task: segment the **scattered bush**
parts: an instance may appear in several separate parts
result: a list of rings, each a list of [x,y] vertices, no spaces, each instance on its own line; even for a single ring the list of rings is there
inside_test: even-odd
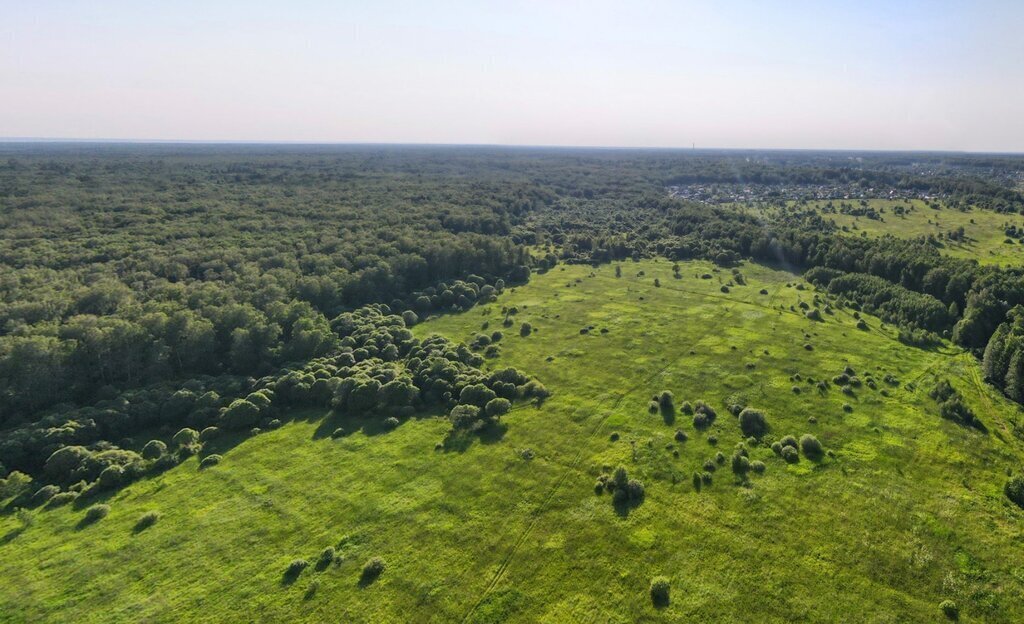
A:
[[[750,462],[750,469],[757,474],[763,474],[766,469],[766,465],[762,461],[757,460]]]
[[[370,583],[377,579],[384,571],[386,566],[384,560],[379,557],[373,557],[364,564],[361,574],[361,582],[366,583]]]
[[[683,430],[677,429],[674,435],[675,441],[680,442],[684,442],[688,440],[688,436]]]
[[[134,530],[136,532],[140,532],[152,526],[158,521],[160,514],[155,511],[149,511],[141,516],[135,525]]]
[[[327,546],[322,550],[318,559],[318,567],[321,569],[325,568],[335,560],[336,552],[332,546]]]
[[[95,504],[88,508],[85,513],[82,522],[85,524],[92,524],[106,517],[110,511],[110,506],[105,504]]]
[[[731,459],[731,466],[732,472],[741,478],[744,478],[751,468],[751,464],[748,457],[739,452],[735,452]]]
[[[951,620],[957,620],[959,617],[959,609],[957,605],[954,601],[948,599],[942,601],[939,606],[944,615]]]
[[[32,506],[41,506],[47,503],[55,496],[60,493],[60,487],[53,485],[45,485],[37,490],[32,496],[30,500]]]
[[[662,576],[658,576],[651,580],[650,593],[652,601],[656,606],[665,606],[669,603],[670,583],[669,578]]]
[[[1008,499],[1024,510],[1024,475],[1019,474],[1008,479],[1004,486],[1004,492]]]
[[[532,332],[532,327],[530,323],[526,322],[521,324],[520,331],[520,336],[525,337],[529,336]]]
[[[183,428],[176,433],[172,438],[172,442],[175,446],[180,448],[190,446],[196,444],[199,439],[199,433],[193,429],[189,428]]]
[[[387,430],[392,430],[396,428],[401,424],[398,418],[392,416],[385,419],[384,418],[383,425]]]
[[[159,440],[151,440],[142,448],[142,457],[149,460],[154,460],[159,458],[167,452],[167,445],[163,442]]]
[[[738,418],[741,431],[747,437],[752,437],[759,438],[768,432],[768,425],[765,415],[760,411],[748,407],[743,409],[740,413]]]
[[[299,576],[308,566],[308,561],[302,558],[291,561],[285,571],[285,577],[288,579],[293,580]]]
[[[810,459],[817,460],[821,459],[824,453],[824,450],[819,440],[814,436],[810,434],[803,434],[800,439],[800,447],[806,457]]]
[[[205,469],[214,466],[218,465],[222,460],[222,456],[217,454],[212,454],[203,458],[200,463],[200,469]]]
[[[796,448],[789,446],[783,446],[781,452],[781,457],[788,463],[793,464],[799,462],[799,454]]]

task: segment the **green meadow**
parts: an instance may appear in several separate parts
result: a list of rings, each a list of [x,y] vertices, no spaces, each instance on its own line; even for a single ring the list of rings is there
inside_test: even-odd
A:
[[[882,236],[891,235],[900,238],[917,238],[931,236],[943,239],[940,251],[954,257],[976,260],[981,263],[1008,266],[1024,264],[1024,246],[1018,237],[1009,238],[1006,233],[1007,226],[1024,227],[1024,221],[1017,216],[978,209],[963,212],[940,204],[937,210],[921,200],[900,200],[872,199],[867,201],[868,206],[881,214],[882,219],[878,220],[863,216],[827,212],[825,216],[850,235]],[[945,240],[946,233],[964,228],[965,240]],[[826,205],[828,201],[811,201],[807,205],[819,209]],[[911,209],[898,215],[893,209],[898,206]],[[832,204],[838,209],[843,200],[832,200]],[[859,199],[846,202],[859,207]]]
[[[1024,424],[1019,409],[982,382],[977,360],[949,344],[927,351],[898,343],[896,330],[867,315],[861,330],[851,310],[833,302],[820,321],[810,320],[798,304],[826,298],[790,273],[750,263],[740,268],[745,284],[707,262],[684,262],[674,278],[671,261],[654,260],[599,266],[559,266],[500,296],[497,302],[416,325],[417,336],[439,333],[461,342],[498,329],[505,333],[491,368],[514,366],[537,377],[553,394],[541,405],[518,402],[499,427],[457,445],[439,446],[450,426],[436,414],[413,418],[386,433],[318,411],[295,413],[282,428],[204,451],[224,455],[220,464],[199,470],[199,457],[109,495],[109,516],[83,524],[84,505],[0,515],[0,622],[342,621],[347,622],[937,622],[942,600],[956,601],[962,622],[1024,622],[1024,514],[1001,493],[1008,472],[1024,465]],[[931,210],[923,205],[903,222],[887,212],[884,224],[862,218],[839,224],[874,234],[890,227],[901,236],[938,218],[944,231],[974,217],[977,258],[997,249],[998,262],[1011,262],[1002,243],[983,242],[1002,215]],[[764,462],[765,471],[740,480],[725,461],[698,492],[691,477],[720,452],[727,458],[744,438],[727,404],[743,404],[765,412],[770,431],[747,448],[750,460]],[[944,420],[929,393],[939,379],[949,379],[986,427],[984,432]],[[625,507],[594,491],[596,478],[620,465],[646,486],[643,501]],[[787,464],[768,446],[778,438],[815,435],[828,454]],[[698,431],[680,406],[700,400],[714,407],[718,416],[711,428]],[[648,588],[655,576],[666,576],[671,584],[669,604],[653,605]],[[846,394],[829,381],[849,367],[865,383]],[[370,583],[359,572],[371,556],[385,560],[385,571]],[[676,410],[650,412],[651,397],[671,390]],[[285,575],[290,562],[301,557],[310,563],[298,576]],[[330,545],[340,556],[321,567],[317,557]],[[160,514],[150,527],[137,524],[147,511]],[[512,327],[503,327],[504,309],[515,306]],[[352,433],[336,440],[328,434],[340,425]],[[519,335],[523,321],[534,331]]]

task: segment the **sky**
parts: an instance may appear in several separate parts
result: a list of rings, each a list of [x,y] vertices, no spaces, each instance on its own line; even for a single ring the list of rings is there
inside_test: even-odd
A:
[[[646,147],[1024,151],[1024,1],[713,1],[492,1],[294,0],[288,1],[0,0],[0,138],[495,144]]]

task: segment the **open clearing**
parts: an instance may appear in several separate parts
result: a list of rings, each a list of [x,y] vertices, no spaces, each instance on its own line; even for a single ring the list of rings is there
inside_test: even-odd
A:
[[[751,264],[740,268],[748,284],[721,291],[732,275],[702,262],[683,263],[677,280],[668,261],[624,262],[620,279],[613,267],[560,266],[501,296],[499,302],[417,325],[417,336],[438,332],[460,341],[502,329],[501,355],[490,367],[515,366],[539,378],[554,395],[539,408],[521,403],[504,419],[505,431],[486,435],[457,451],[434,450],[449,426],[439,418],[412,419],[390,433],[329,438],[338,421],[320,412],[295,414],[292,422],[227,449],[222,464],[199,472],[197,458],[111,495],[109,517],[81,527],[82,510],[69,507],[0,519],[0,622],[238,621],[350,621],[593,622],[684,621],[935,622],[943,599],[957,600],[963,621],[1018,622],[1024,620],[1023,513],[1001,495],[1007,469],[1024,459],[1017,408],[980,383],[977,361],[950,346],[927,352],[902,345],[878,320],[867,316],[868,330],[859,330],[849,311],[838,308],[821,322],[809,321],[797,305],[815,296],[791,274]],[[750,459],[765,462],[767,470],[741,486],[725,464],[701,492],[694,491],[691,475],[720,450],[728,457],[742,436],[726,407],[728,396],[766,412],[771,431],[764,441],[812,432],[835,456],[788,465],[763,444],[750,448]],[[989,430],[986,434],[943,420],[928,393],[937,379],[949,377]],[[593,490],[595,478],[621,464],[646,485],[646,499],[636,507],[621,510]],[[719,412],[712,429],[699,433],[683,413],[670,418],[647,411],[652,394],[672,390],[677,405],[703,399]],[[879,383],[845,396],[835,384],[820,392],[808,379],[831,379],[849,366]],[[312,564],[292,583],[282,577],[290,561],[301,557],[313,562],[324,546],[335,546],[346,560],[319,572]],[[653,607],[647,589],[656,574],[671,578],[671,604]],[[382,556],[388,566],[377,582],[361,587],[358,570],[371,556]],[[132,530],[148,510],[162,515],[152,527]],[[514,327],[502,328],[503,306],[517,306]],[[860,217],[857,228],[888,226],[897,220],[887,213],[884,225]],[[529,337],[518,336],[524,320],[535,329]],[[942,230],[958,225],[943,211]],[[689,441],[674,442],[676,428],[686,432]]]
[[[941,205],[937,210],[922,200],[903,200],[871,199],[866,201],[866,207],[880,213],[881,220],[840,212],[840,206],[845,203],[857,209],[863,208],[859,200],[808,201],[806,206],[815,208],[849,235],[862,236],[879,236],[890,235],[900,238],[916,238],[933,236],[942,240],[941,252],[957,258],[974,259],[983,264],[1014,266],[1024,264],[1024,246],[1017,236],[1009,238],[1006,232],[1008,226],[1024,229],[1024,220],[1020,216],[978,209],[965,212]],[[955,231],[963,226],[966,239],[958,241],[945,239],[947,233]],[[778,208],[755,209],[768,217]],[[899,215],[895,210],[898,206],[908,210]],[[831,203],[835,211],[822,209]]]

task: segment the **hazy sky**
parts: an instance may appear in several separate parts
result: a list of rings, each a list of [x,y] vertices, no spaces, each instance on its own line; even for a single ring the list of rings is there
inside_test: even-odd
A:
[[[573,2],[553,0],[507,2],[308,0],[278,1],[0,0],[0,137],[467,143],[558,145],[936,149],[1024,151],[1024,0],[947,2],[941,1],[758,2],[674,1]]]

